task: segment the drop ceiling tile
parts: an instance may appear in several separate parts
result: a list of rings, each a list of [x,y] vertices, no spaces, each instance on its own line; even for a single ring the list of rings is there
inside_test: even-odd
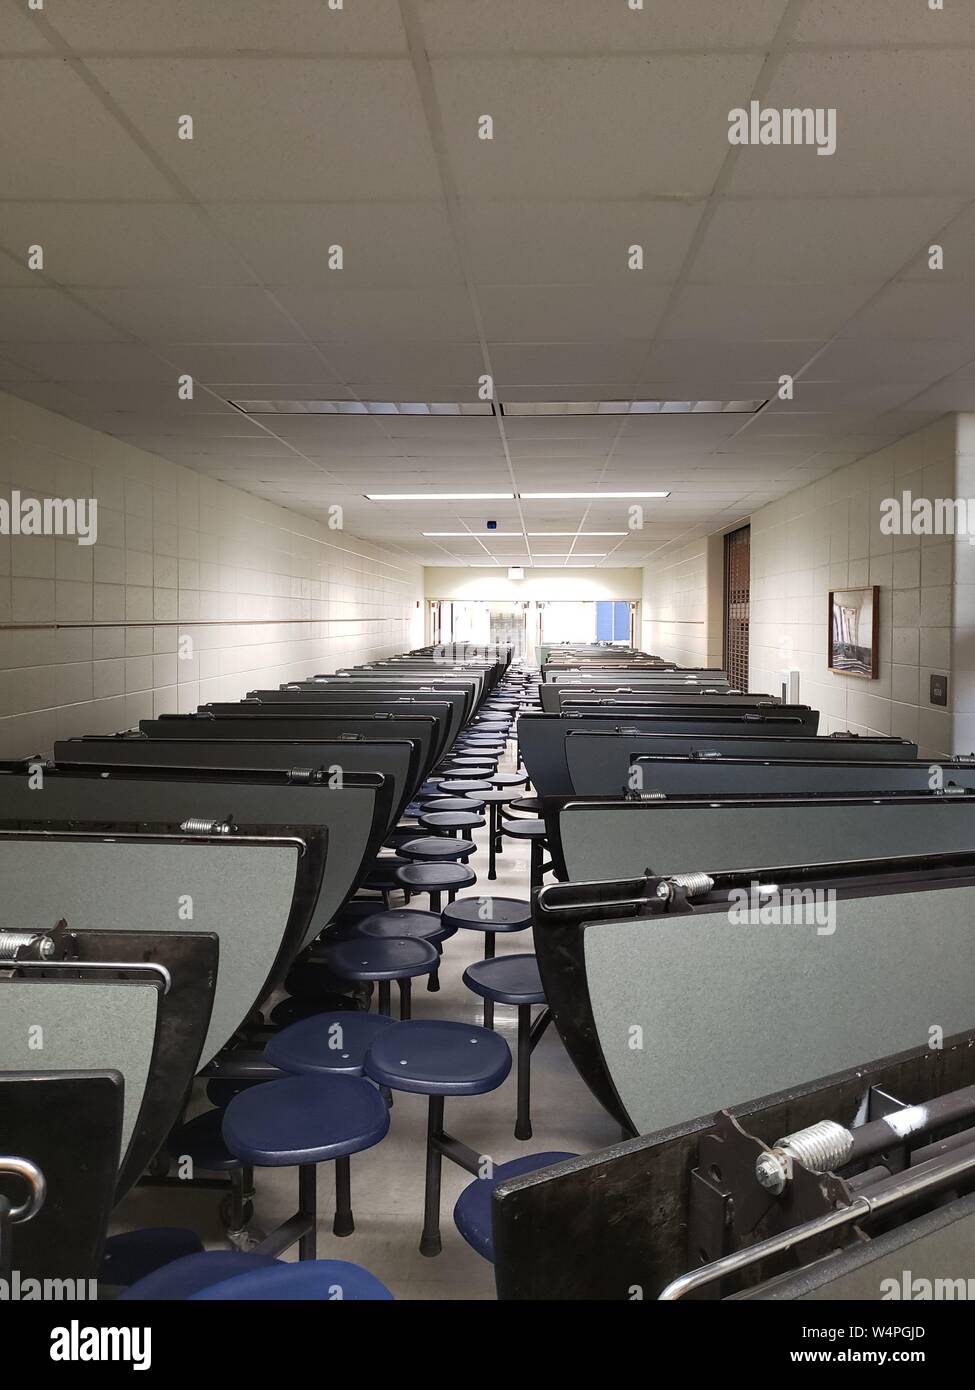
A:
[[[602,374],[616,381],[637,380],[647,356],[646,344],[618,343],[610,341],[596,344],[538,344],[532,345],[491,342],[490,349],[498,396],[503,400],[505,392],[513,386],[529,385],[536,386],[553,383],[591,382]],[[532,399],[548,399],[547,395],[532,395]]]
[[[346,3],[341,11],[331,9],[323,0],[207,0],[204,5],[192,0],[100,0],[95,7],[62,7],[52,19],[63,39],[82,53],[208,50],[227,53],[266,50],[304,54],[311,51],[322,53],[392,52],[404,50],[405,39],[397,0],[369,0],[369,4]]]
[[[88,66],[136,126],[200,201],[370,199],[379,188],[387,199],[431,199],[441,194],[411,65],[406,60],[375,60],[366,67],[356,61],[263,58],[256,62],[239,59],[97,59]],[[195,139],[177,139],[177,115],[194,116]]]
[[[462,198],[644,198],[662,194],[698,197],[708,194],[727,151],[727,112],[752,85],[762,63],[762,54],[650,57],[512,57],[502,64],[484,59],[434,59],[434,74],[452,166]],[[485,113],[494,117],[494,139],[478,139],[478,120]]]
[[[83,408],[93,410],[137,412],[149,414],[205,414],[240,415],[228,403],[200,387],[195,391],[192,399],[181,398],[175,375],[168,384],[157,383],[114,381],[110,382],[66,381],[58,383],[61,388],[70,393]]]
[[[738,338],[722,342],[709,341],[704,338],[692,339],[663,338],[653,346],[647,362],[646,379],[662,383],[679,380],[692,381],[698,378],[764,382],[777,379],[783,373],[794,373],[823,346],[822,340],[785,337],[764,341],[744,341]],[[693,396],[699,400],[707,397]]]
[[[60,290],[38,286],[33,288],[0,288],[0,334],[20,344],[119,340],[127,336],[124,332],[107,324]]]
[[[748,284],[789,283],[858,284],[884,281],[900,271],[922,246],[926,247],[937,230],[965,206],[961,199],[931,198],[833,198],[820,200],[786,198],[739,201],[724,199],[715,212],[690,273],[691,282],[703,284]]]
[[[321,348],[342,380],[352,383],[383,383],[379,394],[356,392],[367,399],[382,400],[446,400],[475,399],[477,378],[485,370],[481,348],[475,340],[450,342],[421,340],[388,342],[379,334],[365,341],[330,340],[322,342]],[[445,382],[455,384],[444,388],[452,394],[434,396],[400,394],[405,386],[443,387]],[[456,394],[459,386],[465,394]]]
[[[859,0],[852,6],[845,0],[806,0],[799,13],[794,36],[794,43],[845,46],[849,44],[888,45],[975,43],[975,10],[966,5],[946,5],[944,9],[935,11],[927,4],[918,4],[913,0]]]
[[[43,248],[45,276],[67,286],[155,285],[240,285],[257,283],[237,256],[190,208],[171,203],[0,202],[0,243],[26,254],[27,245],[40,244]]]
[[[89,288],[77,292],[83,301],[118,325],[146,342],[281,344],[299,341],[300,332],[264,289],[253,287],[203,287],[181,284],[157,288]]]
[[[478,292],[486,334],[490,340],[508,343],[594,342],[612,338],[649,341],[657,327],[670,292],[669,286],[653,284],[637,279],[626,285],[547,286],[514,286],[482,287]]]
[[[668,317],[666,331],[669,337],[720,339],[783,339],[787,337],[826,338],[836,332],[881,286],[878,281],[847,286],[827,283],[794,285],[688,285],[681,291],[676,306]]]
[[[282,202],[263,206],[251,204],[212,204],[207,211],[214,224],[242,254],[267,285],[357,288],[414,287],[424,284],[461,284],[463,279],[444,205],[439,202],[382,203],[380,208],[375,202],[318,204]],[[330,268],[330,247],[342,247],[342,269]]]
[[[867,352],[860,341],[848,337],[838,339],[826,346],[822,354],[816,358],[802,380],[809,382],[865,382],[879,385],[930,380],[935,380],[975,359],[975,344],[970,340],[899,338],[873,338]]]
[[[787,54],[778,64],[762,103],[765,108],[833,108],[838,112],[836,153],[824,157],[808,146],[736,146],[737,156],[729,188],[731,194],[789,195],[794,194],[840,195],[936,193],[969,196],[975,193],[975,175],[968,152],[975,140],[975,107],[969,98],[975,75],[975,49],[919,48],[808,50]],[[721,119],[727,140],[727,110]]]
[[[975,345],[975,283],[961,285],[933,279],[927,282],[903,282],[891,284],[866,308],[842,328],[842,337],[852,339],[967,339]]]
[[[468,294],[462,287],[437,287],[395,290],[283,287],[275,291],[276,297],[312,339],[325,345],[336,340],[352,342],[397,340],[407,342],[418,340],[470,342],[477,336]]]
[[[175,382],[177,372],[148,349],[131,342],[57,342],[47,343],[0,343],[0,355],[32,374],[47,380],[66,382]]]
[[[113,199],[148,198],[173,199],[172,188],[81,79],[60,57],[20,60],[0,57],[0,128],[4,131],[3,198]]]
[[[338,386],[338,377],[332,378],[321,356],[312,346],[283,343],[256,344],[198,343],[178,340],[160,344],[159,350],[178,363],[180,370],[187,371],[203,382],[232,381],[239,383],[261,383],[263,391],[270,382],[287,389],[291,382],[318,381],[320,390],[328,387],[326,398],[332,398],[332,393]],[[260,397],[248,387],[248,394],[255,399]]]
[[[767,46],[785,9],[786,0],[738,0],[732,9],[724,0],[696,0],[692,6],[684,0],[655,0],[638,12],[623,4],[599,7],[586,0],[495,0],[487,7],[471,6],[468,0],[419,0],[418,11],[428,50],[433,54],[477,52],[511,55],[530,51],[540,53],[588,53],[594,50],[628,53],[666,49]]]
[[[485,285],[570,285],[614,282],[630,288],[641,283],[669,283],[676,278],[703,210],[704,201],[544,202],[516,201],[494,202],[472,199],[464,204],[463,213],[475,282]],[[633,245],[643,248],[644,269],[638,272],[629,268]]]

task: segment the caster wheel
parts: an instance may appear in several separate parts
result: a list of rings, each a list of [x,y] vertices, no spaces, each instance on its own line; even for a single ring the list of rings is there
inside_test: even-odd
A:
[[[248,1226],[238,1231],[228,1230],[226,1234],[228,1243],[231,1248],[246,1253],[252,1251],[258,1247],[265,1238],[265,1233],[254,1227]]]

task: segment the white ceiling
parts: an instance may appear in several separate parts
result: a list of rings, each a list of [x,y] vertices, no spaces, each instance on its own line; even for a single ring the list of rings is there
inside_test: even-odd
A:
[[[951,0],[941,13],[918,0],[645,0],[642,12],[619,0],[351,0],[335,12],[322,0],[104,0],[28,12],[25,0],[0,0],[0,388],[314,517],[340,502],[348,530],[433,564],[500,561],[639,565],[660,549],[712,531],[951,410],[975,410],[975,4]],[[798,376],[795,401],[773,403],[756,416],[449,418],[243,416],[225,402],[234,397],[473,401],[481,374],[493,374],[500,400],[769,399],[783,372]],[[503,531],[627,530],[625,501],[369,503],[364,492],[629,490],[671,490],[668,500],[647,502],[645,528],[620,538],[488,538],[488,517]],[[765,105],[838,108],[838,150],[827,159],[808,148],[731,148],[728,111],[755,98]],[[176,399],[176,376],[187,371],[200,383],[193,403]],[[926,247],[944,244],[946,269],[928,271]],[[27,246],[44,246],[44,272],[26,269]],[[472,539],[423,539],[421,532],[471,529]],[[627,269],[627,247],[645,246],[645,270]],[[344,270],[328,270],[327,246],[344,246]],[[476,139],[481,114],[495,119],[494,141]],[[194,116],[194,140],[177,140],[177,119]]]

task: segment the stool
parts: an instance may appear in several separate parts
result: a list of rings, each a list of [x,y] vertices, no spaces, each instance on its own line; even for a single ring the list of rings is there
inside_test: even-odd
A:
[[[106,1239],[102,1261],[98,1274],[98,1282],[103,1285],[128,1288],[172,1261],[203,1252],[204,1247],[197,1233],[189,1229],[161,1227],[141,1229],[117,1234]]]
[[[436,912],[441,911],[441,893],[446,890],[448,894],[448,901],[452,902],[458,890],[476,884],[476,873],[466,865],[455,863],[427,863],[407,864],[397,871],[397,883],[406,892],[407,903],[415,893],[429,893],[430,909]]]
[[[266,1045],[265,1057],[284,1074],[340,1074],[360,1077],[364,1075],[364,1059],[370,1045],[384,1029],[395,1025],[392,1019],[384,1015],[357,1011],[353,1013],[325,1013],[298,1022],[281,1032]]]
[[[425,863],[461,862],[465,864],[478,847],[473,841],[445,835],[433,835],[415,838],[401,846],[402,857],[411,861]]]
[[[501,789],[512,789],[527,786],[529,782],[528,773],[512,772],[496,772],[490,779],[494,787]]]
[[[422,804],[422,814],[426,815],[430,812],[442,812],[451,811],[476,812],[482,810],[485,804],[480,794],[475,793],[454,796],[443,796],[435,800],[428,800]]]
[[[146,1275],[120,1293],[117,1301],[172,1301],[188,1299],[201,1289],[245,1272],[280,1266],[281,1262],[272,1257],[251,1252],[223,1251],[203,1251],[183,1256]]]
[[[485,818],[472,809],[461,811],[453,810],[424,812],[419,819],[419,825],[435,834],[455,836],[459,830],[469,830],[485,826]]]
[[[484,761],[480,759],[474,764],[460,763],[442,771],[445,779],[455,779],[459,778],[473,780],[490,780],[496,771],[497,765],[495,761]]]
[[[532,907],[527,900],[487,896],[481,897],[467,897],[450,904],[442,911],[441,917],[444,922],[455,927],[483,931],[485,935],[484,960],[495,958],[496,946],[496,933],[521,931],[532,926]],[[493,1027],[493,1001],[486,998],[483,1012],[484,1026]]]
[[[545,870],[551,866],[544,863],[543,854],[546,832],[545,823],[543,819],[522,817],[502,821],[502,833],[518,839],[528,840],[531,845],[530,885],[533,891],[541,887]]]
[[[455,934],[456,928],[442,922],[440,914],[407,908],[401,908],[375,914],[360,924],[360,935],[382,938],[416,939],[433,943],[442,956],[442,942]],[[439,968],[429,974],[427,988],[428,992],[439,992]]]
[[[458,795],[470,792],[478,793],[493,790],[492,785],[490,781],[483,779],[474,779],[461,778],[457,779],[446,779],[439,784],[445,795]]]
[[[148,1179],[149,1185],[177,1183],[226,1193],[220,1204],[220,1216],[229,1240],[234,1244],[243,1240],[245,1229],[253,1214],[254,1181],[252,1168],[231,1151],[223,1140],[222,1125],[225,1109],[213,1109],[202,1113],[171,1131],[167,1141],[167,1149],[180,1166],[189,1160],[192,1169],[188,1183],[184,1173],[175,1178]],[[197,1168],[206,1172],[226,1174],[225,1179],[197,1179],[195,1175]],[[249,1087],[227,1103],[231,1105],[243,1096],[261,1088]]]
[[[306,1018],[319,1016],[323,1013],[341,1011],[360,1011],[355,1001],[347,996],[339,995],[327,995],[316,999],[289,998],[279,1002],[271,1012],[269,1021],[274,1027],[283,1029]],[[210,1086],[206,1091],[215,1105],[227,1104],[226,1100],[218,1100],[210,1094]]]
[[[407,1020],[411,1014],[411,979],[417,975],[428,974],[439,966],[439,952],[429,941],[398,938],[381,939],[360,936],[353,940],[330,944],[324,948],[325,957],[334,972],[349,980],[379,982],[378,1011],[384,1015],[390,1015],[390,983],[395,980],[400,990],[400,1017]]]
[[[439,1254],[442,1247],[440,1231],[440,1201],[442,1160],[445,1155],[474,1175],[481,1171],[481,1156],[443,1131],[445,1097],[484,1094],[501,1086],[511,1069],[511,1055],[505,1040],[485,1029],[453,1022],[421,1021],[397,1025],[380,1036],[366,1054],[366,1073],[378,1083],[392,1089],[428,1095],[428,1110],[424,1220],[419,1252],[427,1257]]]
[[[491,1205],[493,1191],[504,1181],[546,1168],[556,1163],[579,1156],[570,1152],[554,1151],[529,1155],[495,1166],[490,1177],[478,1177],[462,1191],[454,1207],[454,1221],[458,1231],[467,1243],[479,1254],[492,1263],[494,1262],[494,1250]]]
[[[251,1167],[298,1166],[299,1210],[258,1245],[256,1253],[277,1256],[298,1241],[300,1260],[312,1260],[316,1258],[317,1184],[316,1164],[327,1161],[335,1162],[336,1206],[332,1232],[339,1237],[351,1234],[354,1228],[350,1189],[350,1155],[374,1146],[384,1138],[389,1128],[389,1111],[378,1091],[364,1078],[336,1074],[291,1076],[247,1091],[231,1102],[223,1116],[223,1136],[228,1149]]]
[[[485,1015],[488,1001],[493,1005],[499,1003],[517,1006],[518,1029],[517,1052],[517,1113],[514,1134],[517,1139],[524,1140],[532,1137],[530,1109],[530,1056],[551,1020],[550,1010],[545,1008],[533,1025],[531,1015],[533,1004],[546,1004],[535,954],[526,953],[505,955],[474,963],[464,971],[463,980],[466,986],[485,1000]]]
[[[376,1277],[359,1265],[344,1261],[326,1260],[309,1260],[293,1264],[279,1263],[241,1273],[210,1285],[189,1296],[194,1301],[232,1300],[237,1301],[310,1301],[393,1301],[393,1295]]]
[[[511,792],[503,789],[494,789],[490,791],[477,794],[489,806],[489,832],[488,841],[489,855],[487,876],[490,881],[496,879],[496,858],[499,847],[500,832],[499,827],[499,807],[511,800]]]
[[[385,906],[390,907],[389,894],[399,885],[395,875],[399,868],[409,862],[397,855],[379,856],[367,872],[360,886],[362,890],[380,891]]]

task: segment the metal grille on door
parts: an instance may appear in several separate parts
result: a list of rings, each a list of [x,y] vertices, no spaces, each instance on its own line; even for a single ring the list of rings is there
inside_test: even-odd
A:
[[[750,567],[750,525],[725,535],[725,610],[724,663],[729,681],[733,688],[748,691],[749,669]]]

